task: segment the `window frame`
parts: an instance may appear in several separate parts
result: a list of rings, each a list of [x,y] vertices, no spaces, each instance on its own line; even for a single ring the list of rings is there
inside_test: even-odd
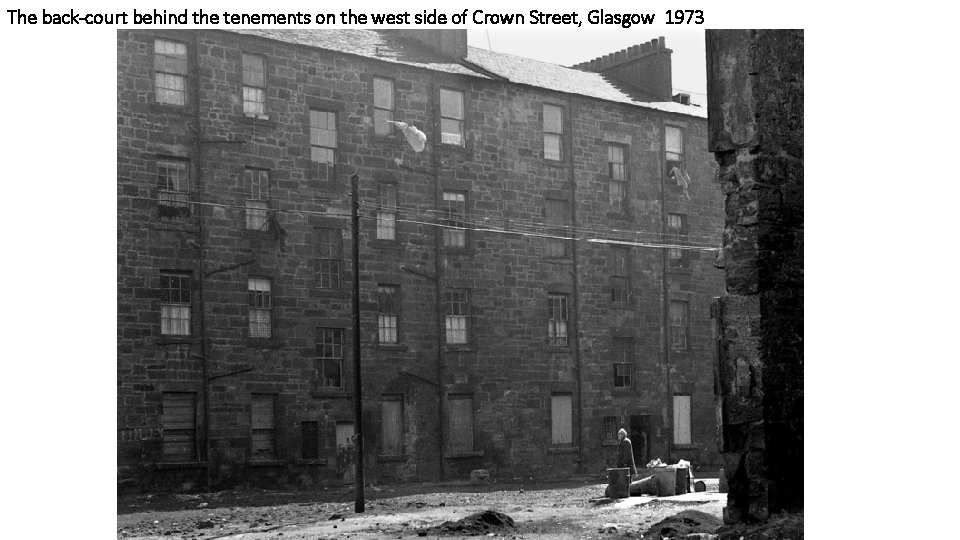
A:
[[[542,103],[542,110],[543,156],[544,160],[562,162],[565,158],[563,134],[564,135],[563,123],[564,119],[564,106],[552,103]],[[559,126],[558,131],[548,131],[547,112],[548,108],[555,109],[559,112],[558,122]],[[557,157],[551,157],[548,154],[548,140],[552,141],[555,140],[557,147]]]
[[[248,276],[247,294],[248,298],[248,337],[251,339],[273,339],[274,335],[273,330],[274,325],[273,308],[273,281],[270,277],[252,276]],[[254,313],[265,314],[265,326],[262,321],[257,321],[259,328],[266,328],[266,335],[255,335],[254,326]],[[259,285],[266,284],[267,289],[253,289],[254,282],[259,282]]]
[[[613,415],[603,416],[602,420],[603,430],[601,434],[601,443],[608,445],[618,443],[617,434],[620,428],[620,424],[619,417]]]
[[[191,161],[187,158],[175,156],[157,155],[155,162],[157,177],[157,196],[159,217],[160,221],[175,223],[188,221],[193,213],[192,200],[193,186]],[[183,177],[178,174],[175,179],[169,172],[173,170],[182,171]],[[173,184],[179,183],[186,184],[178,187]]]
[[[163,106],[186,107],[188,103],[188,86],[187,81],[189,73],[189,49],[187,43],[174,40],[163,37],[155,37],[153,46],[154,102]],[[183,47],[183,57],[158,51],[160,43]],[[169,78],[168,81],[179,81],[182,89],[161,87],[161,80],[165,77]],[[161,95],[172,92],[182,96],[182,103],[161,99]],[[178,69],[182,62],[182,68]]]
[[[664,160],[667,177],[672,173],[672,163],[683,170],[685,161],[685,133],[683,127],[669,124],[665,124],[664,129]],[[675,130],[678,135],[679,147],[679,152],[667,148],[670,138],[669,131]]]
[[[377,285],[378,321],[378,344],[395,345],[400,343],[400,334],[401,296],[400,285],[396,284],[385,284]],[[392,327],[393,335],[393,340],[384,340],[385,331],[390,330],[390,326],[385,324],[387,318],[393,316],[393,323]],[[386,291],[383,289],[393,289],[392,293]],[[388,300],[387,295],[393,296]]]
[[[161,270],[158,285],[160,301],[160,333],[161,337],[188,338],[192,336],[192,303],[193,293],[192,272],[180,270]],[[178,327],[185,325],[186,332],[164,332],[164,319],[168,321],[187,321],[178,323]],[[164,316],[164,306],[175,307],[178,314],[186,313],[186,317],[174,317],[170,315]],[[179,280],[179,287],[173,287],[171,282],[169,286],[165,286],[165,280],[175,279]],[[177,291],[177,301],[173,301],[173,290]],[[183,299],[184,291],[186,291],[188,298],[184,303]],[[166,327],[170,329],[172,323],[168,322]],[[187,287],[182,287],[185,280]]]
[[[632,302],[632,295],[633,297],[631,274],[632,266],[632,251],[629,247],[613,245],[611,248],[611,256],[613,260],[612,269],[610,279],[610,295],[609,297],[611,304],[621,306],[629,306]]]
[[[378,185],[378,193],[376,231],[376,239],[380,241],[397,242],[398,193],[398,188],[396,183],[390,182],[380,182]]]
[[[607,143],[607,168],[606,175],[608,179],[608,188],[611,212],[625,214],[629,211],[629,182],[630,178],[629,163],[629,147],[623,144],[611,143]],[[613,161],[611,154],[614,150],[619,151],[622,161],[618,163]],[[620,179],[615,173],[617,164],[620,166]],[[619,199],[615,201],[614,194],[616,189],[619,194]]]
[[[553,198],[545,197],[544,213],[548,234],[567,237],[569,229],[565,228],[572,222],[570,204],[569,200],[565,199]],[[546,238],[547,243],[545,257],[560,259],[568,258],[571,252],[569,240],[553,238]],[[561,216],[554,215],[558,209],[562,209]]]
[[[245,201],[245,229],[253,231],[265,231],[269,221],[271,176],[268,169],[252,167],[244,167],[244,183],[247,188],[248,197]]]
[[[674,213],[667,213],[667,229],[668,239],[674,243],[682,245],[687,242],[688,234],[688,223],[686,214]],[[669,269],[681,269],[688,267],[688,254],[686,250],[675,248],[668,248],[667,253]],[[679,224],[678,228],[673,226],[673,218],[678,218]]]
[[[471,304],[471,298],[470,289],[466,288],[448,288],[444,290],[445,344],[449,346],[466,346],[471,343],[472,331],[470,318]],[[451,336],[457,336],[451,332],[458,332],[462,330],[463,336],[463,341],[452,341]],[[453,321],[462,321],[462,328],[454,328]]]
[[[253,53],[241,52],[241,103],[244,116],[251,118],[267,119],[267,59],[265,55]],[[262,83],[259,87],[252,81],[248,81],[248,74],[253,75],[257,74],[256,70],[248,69],[248,59],[252,59],[259,60],[262,71],[259,72],[262,77]],[[259,111],[248,111],[248,103],[260,104]],[[259,94],[258,99],[248,99],[248,89]]]
[[[343,236],[341,228],[321,227],[318,231],[318,255],[317,274],[318,288],[322,290],[341,290],[343,283]],[[327,241],[326,235],[330,235],[332,241]]]
[[[683,300],[670,300],[668,309],[670,337],[670,347],[673,352],[686,352],[690,350],[690,316],[689,301]],[[676,320],[674,310],[674,306],[678,306],[682,307],[680,324],[675,324]],[[677,339],[678,337],[682,337],[682,343]]]
[[[317,327],[316,352],[319,388],[344,389],[344,363],[345,333],[344,328],[328,327]],[[331,378],[326,372],[329,361],[336,363],[338,371],[337,377],[339,381],[337,385],[327,384],[326,379]],[[326,341],[328,331],[329,333],[330,341]],[[326,354],[329,349],[331,354]]]
[[[320,181],[328,182],[336,180],[338,168],[339,126],[339,115],[336,111],[312,107],[308,111],[309,116],[308,123],[310,154],[310,162],[314,164],[316,177]],[[317,159],[322,155],[329,155],[329,160]],[[332,136],[332,146],[327,138]],[[325,132],[331,136],[324,137]]]
[[[467,216],[468,192],[463,190],[442,190],[442,201],[445,226],[442,230],[442,245],[445,249],[460,250],[467,249],[468,245]],[[462,200],[448,199],[448,196],[455,197],[462,197]]]
[[[556,293],[550,292],[548,296],[548,345],[556,347],[569,347],[570,343],[570,323],[569,294],[563,293]],[[560,330],[560,322],[562,322],[562,333]],[[560,319],[556,318],[555,315],[561,315]]]
[[[613,388],[619,390],[628,390],[635,388],[635,367],[634,338],[630,337],[621,337],[617,336],[612,338],[611,350],[613,358]],[[618,366],[626,366],[628,372],[625,376],[617,373]],[[626,382],[618,381],[618,378],[622,379],[626,377]]]
[[[396,87],[394,79],[378,76],[374,76],[371,83],[372,87],[373,101],[373,114],[374,134],[377,136],[388,136],[392,134],[394,125],[386,122],[394,121],[394,113],[396,109]],[[389,108],[381,107],[378,103],[377,81],[381,81],[389,84],[389,98],[390,104]],[[384,128],[380,129],[379,117],[378,113],[385,114]]]
[[[438,101],[440,113],[440,130],[441,144],[449,146],[464,147],[466,142],[465,121],[465,93],[462,89],[440,86]],[[445,115],[444,108],[444,92],[451,94],[455,94],[459,96],[459,118]],[[457,127],[459,140],[458,142],[449,142],[443,139],[450,133],[445,131],[444,120],[454,122]]]

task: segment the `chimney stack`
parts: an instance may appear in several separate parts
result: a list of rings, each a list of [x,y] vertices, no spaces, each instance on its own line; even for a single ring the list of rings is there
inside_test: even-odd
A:
[[[399,29],[391,31],[404,38],[415,40],[427,46],[439,54],[452,58],[461,59],[467,57],[467,29]]]
[[[672,50],[666,48],[664,36],[648,42],[630,47],[615,53],[605,55],[573,66],[576,69],[604,74],[621,82],[653,95],[658,101],[669,101],[673,100],[672,87],[672,65],[671,60]]]

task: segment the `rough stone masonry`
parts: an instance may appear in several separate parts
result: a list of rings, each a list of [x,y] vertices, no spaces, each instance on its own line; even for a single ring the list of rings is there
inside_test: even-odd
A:
[[[730,490],[724,517],[727,523],[767,519],[772,513],[802,509],[803,501],[803,30],[712,30],[706,32],[708,70],[709,146],[720,166],[719,179],[724,194],[726,211],[723,250],[727,294],[720,300],[720,336],[721,449]]]

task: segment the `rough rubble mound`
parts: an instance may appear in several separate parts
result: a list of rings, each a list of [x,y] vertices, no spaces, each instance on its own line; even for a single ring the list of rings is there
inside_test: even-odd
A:
[[[674,538],[681,539],[690,534],[699,533],[715,533],[723,524],[719,517],[697,510],[684,510],[655,524],[646,532],[645,537],[654,539],[667,538]]]
[[[468,516],[457,521],[447,521],[438,526],[425,530],[429,534],[445,534],[454,533],[468,535],[477,535],[490,533],[505,529],[511,529],[515,528],[514,520],[509,516],[500,512],[492,510],[485,510],[485,511]]]

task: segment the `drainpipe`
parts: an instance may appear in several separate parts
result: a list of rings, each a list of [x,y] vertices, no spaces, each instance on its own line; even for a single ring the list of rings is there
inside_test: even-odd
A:
[[[194,116],[196,124],[194,135],[195,152],[196,156],[197,201],[199,259],[199,276],[198,287],[200,295],[200,303],[201,364],[203,383],[203,395],[204,455],[206,474],[205,483],[207,492],[212,491],[212,468],[210,434],[210,382],[208,365],[209,351],[209,342],[206,330],[205,287],[205,270],[206,248],[203,209],[203,158],[200,98],[201,87],[200,82],[199,39],[198,33],[193,33],[193,56],[195,68],[194,78]]]
[[[445,409],[444,396],[445,383],[444,379],[445,369],[444,346],[444,325],[442,313],[441,260],[441,244],[443,232],[442,228],[434,227],[435,243],[435,265],[434,278],[436,303],[435,304],[437,328],[437,388],[438,410],[438,459],[440,480],[445,481],[445,468],[444,451],[445,447],[444,426]],[[439,103],[435,102],[432,109],[433,115],[433,129],[432,166],[435,183],[435,201],[442,201],[442,189],[439,171],[439,157],[440,123],[438,119],[438,113]],[[439,88],[435,77],[431,77],[431,95],[435,100],[439,93]]]
[[[674,419],[673,418],[671,377],[670,370],[671,366],[670,349],[669,322],[668,256],[667,249],[661,249],[661,285],[662,303],[661,307],[663,350],[663,363],[668,424],[668,431],[666,435],[668,460],[672,461]],[[667,229],[666,191],[665,174],[665,117],[661,112],[660,116],[660,148],[658,154],[660,169],[661,240],[666,239]]]
[[[577,420],[578,450],[577,473],[582,475],[584,456],[583,418],[582,381],[582,377],[579,335],[579,291],[577,247],[577,240],[569,242],[572,246],[573,315],[572,320],[572,334],[574,345],[574,356],[576,373],[577,403]],[[573,129],[574,105],[574,99],[568,99],[567,132],[571,134],[571,149],[570,164],[568,168],[570,181],[570,195],[571,221],[573,237],[577,238],[576,185],[572,144],[574,133]]]

